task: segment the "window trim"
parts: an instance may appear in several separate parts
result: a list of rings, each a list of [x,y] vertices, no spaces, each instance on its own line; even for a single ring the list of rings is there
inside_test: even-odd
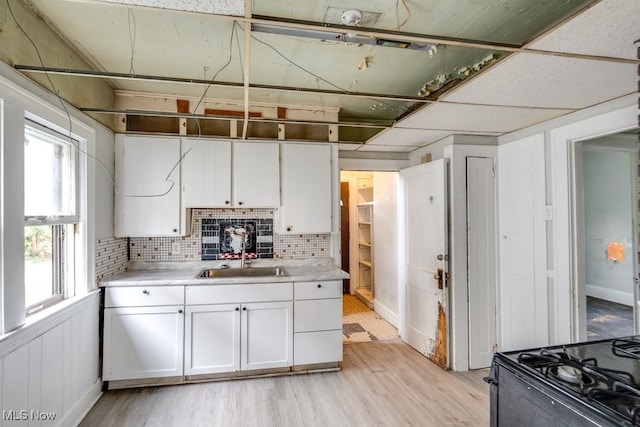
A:
[[[79,243],[76,238],[77,231],[81,225],[81,186],[80,174],[85,172],[81,162],[82,157],[77,154],[82,151],[80,147],[80,141],[68,134],[66,135],[25,116],[24,133],[30,127],[41,133],[56,140],[54,143],[64,144],[68,146],[71,165],[72,178],[72,200],[71,205],[72,215],[24,215],[24,227],[41,225],[52,226],[52,296],[25,307],[25,316],[30,316],[76,295],[76,284],[78,271],[76,245]],[[25,282],[25,291],[29,285]]]

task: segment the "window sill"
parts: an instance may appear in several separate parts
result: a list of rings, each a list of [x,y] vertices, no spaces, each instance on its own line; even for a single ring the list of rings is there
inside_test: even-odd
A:
[[[99,296],[100,292],[98,289],[87,294],[68,299],[36,313],[26,318],[24,325],[6,334],[0,336],[0,358],[2,358],[70,318],[75,314],[94,304],[96,305],[96,315],[98,315]]]

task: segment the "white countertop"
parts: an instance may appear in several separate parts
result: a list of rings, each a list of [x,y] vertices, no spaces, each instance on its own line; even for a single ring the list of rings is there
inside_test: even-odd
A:
[[[240,266],[239,261],[204,261],[182,262],[130,262],[127,271],[101,280],[99,284],[102,287],[129,286],[142,286],[226,284],[240,284],[290,282],[303,282],[323,280],[341,280],[350,278],[348,273],[333,265],[331,258],[322,258],[318,259],[294,260],[265,259],[253,260],[248,268],[259,267],[282,266],[288,274],[284,276],[204,278],[194,278],[202,269],[215,269],[227,264],[234,269]]]

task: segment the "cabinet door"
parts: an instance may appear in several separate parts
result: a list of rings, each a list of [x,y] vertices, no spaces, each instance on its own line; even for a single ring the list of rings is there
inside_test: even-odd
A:
[[[235,142],[233,148],[233,176],[234,202],[235,206],[262,207],[275,207],[280,205],[280,178],[279,155],[279,144],[263,142],[258,143],[242,142]]]
[[[103,380],[122,380],[146,378],[183,376],[183,347],[184,321],[183,306],[161,306],[155,307],[110,308],[104,309]]]
[[[285,232],[296,233],[314,233],[319,232],[326,233],[331,232],[331,216],[332,208],[331,191],[332,185],[331,146],[312,144],[283,144],[282,149],[282,224]]]
[[[240,304],[216,304],[202,306],[186,307],[185,342],[185,375],[192,375],[238,371],[240,367]]]
[[[285,367],[292,366],[293,358],[292,354],[293,348],[293,311],[292,302],[273,302],[271,303],[257,303],[243,304],[241,314],[241,370],[249,370]]]
[[[180,235],[180,142],[178,138],[132,136],[117,135],[115,143],[115,179],[116,183],[115,206],[115,237]]]
[[[187,208],[229,207],[231,203],[231,141],[221,140],[189,139],[182,139],[182,146],[182,207]]]

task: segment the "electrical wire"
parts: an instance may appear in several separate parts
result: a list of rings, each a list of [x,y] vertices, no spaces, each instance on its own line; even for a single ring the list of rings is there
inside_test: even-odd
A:
[[[130,195],[120,192],[113,175],[107,166],[99,159],[81,148],[79,143],[73,137],[73,120],[65,102],[60,95],[48,72],[45,71],[45,76],[51,87],[51,90],[58,100],[67,118],[69,126],[68,135],[64,136],[68,138],[70,144],[80,153],[94,160],[100,165],[107,175],[117,194],[124,197],[140,198],[151,197],[162,197],[169,193],[175,186],[175,181],[169,179],[171,175],[177,166],[177,164],[173,167],[165,179],[165,182],[171,183],[170,188],[163,193],[147,195]],[[36,44],[22,26],[15,16],[11,7],[9,0],[6,0],[7,8],[13,20],[20,31],[26,38],[33,47],[38,58],[38,60],[43,69],[46,68],[40,52]]]
[[[133,77],[135,74],[134,64],[135,52],[135,48],[137,31],[137,27],[134,12],[130,7],[128,10],[128,22],[130,45],[131,50],[130,63],[130,68],[129,72]]]
[[[238,54],[241,58],[241,53],[236,30],[237,21],[234,21],[230,35],[229,48],[229,56],[226,62],[213,76],[209,81],[204,90],[196,105],[192,111],[195,113],[206,96],[208,91],[219,74],[230,65],[233,55],[233,40],[235,35],[236,40],[238,43]],[[177,167],[191,150],[193,150],[198,143],[196,143],[180,157],[179,161],[172,170]],[[198,129],[198,137],[202,137],[202,132],[199,118],[193,118],[194,121]],[[244,78],[244,72],[242,71],[243,80]]]
[[[408,22],[411,17],[411,11],[408,6],[406,2],[406,0],[396,0],[396,23],[397,25],[396,30],[398,31]],[[404,19],[402,23],[399,23],[399,7],[400,1],[407,13],[407,15],[405,19]]]

